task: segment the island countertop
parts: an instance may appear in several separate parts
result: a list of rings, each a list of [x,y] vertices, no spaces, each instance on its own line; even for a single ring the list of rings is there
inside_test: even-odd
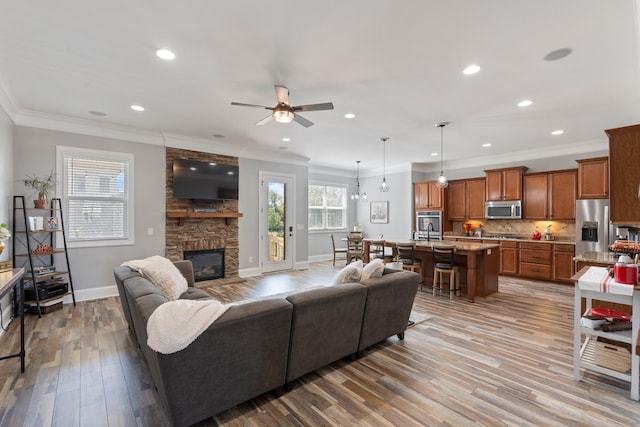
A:
[[[617,262],[620,255],[612,252],[585,252],[574,257],[574,261],[587,263],[590,265],[594,265],[596,264],[604,266],[613,266]]]

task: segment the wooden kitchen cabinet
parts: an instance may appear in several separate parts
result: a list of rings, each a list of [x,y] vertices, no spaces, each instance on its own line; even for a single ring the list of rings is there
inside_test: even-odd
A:
[[[575,219],[575,202],[577,194],[577,170],[572,169],[560,171],[545,172],[523,175],[523,218],[530,219],[569,220]]]
[[[502,241],[500,249],[500,274],[517,275],[519,274],[519,243],[512,241]]]
[[[583,159],[575,161],[578,163],[578,199],[605,199],[609,197],[609,161],[608,157],[601,157],[599,158]]]
[[[484,217],[485,178],[475,178],[471,179],[450,181],[449,183],[447,199],[448,215],[449,219],[454,220],[479,219]]]
[[[640,224],[640,125],[635,125],[605,131],[609,138],[609,205],[610,221],[615,224]]]
[[[441,210],[443,207],[444,193],[444,189],[438,188],[436,185],[437,181],[427,181],[423,182],[418,182],[414,183],[414,202],[415,210],[419,210],[432,209]]]
[[[485,170],[486,178],[486,194],[485,199],[488,201],[515,200],[522,200],[522,175],[526,172],[527,168],[523,166],[521,167],[508,168],[489,170]]]
[[[520,276],[542,279],[551,279],[552,275],[552,245],[545,243],[522,242],[520,245]]]
[[[558,281],[570,283],[574,283],[571,279],[575,272],[574,269],[574,261],[573,261],[575,250],[575,245],[569,244],[553,244],[552,254],[553,252],[552,273],[552,277],[554,281]]]

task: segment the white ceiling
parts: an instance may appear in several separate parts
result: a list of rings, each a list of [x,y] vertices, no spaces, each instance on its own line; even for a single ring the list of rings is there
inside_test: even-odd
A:
[[[425,161],[437,168],[440,159],[429,154],[440,151],[440,134],[434,123],[450,120],[451,125],[444,130],[444,167],[479,159],[489,164],[496,159],[521,154],[537,158],[606,145],[605,129],[640,123],[640,73],[638,51],[637,4],[635,0],[459,0],[455,1],[413,0],[234,1],[116,0],[93,2],[82,0],[35,0],[3,2],[0,15],[0,82],[5,93],[2,102],[17,124],[36,123],[38,118],[94,121],[104,128],[127,128],[166,139],[180,138],[215,147],[222,144],[247,157],[270,151],[277,156],[308,158],[311,165],[355,169],[355,160],[362,160],[361,170],[382,167],[382,146],[378,139],[387,135],[387,167]],[[275,106],[274,83],[289,87],[291,105],[332,102],[336,109],[302,114],[316,125],[306,129],[297,123],[254,125],[270,113],[266,110],[230,106],[230,101]],[[542,60],[547,53],[566,46],[573,49],[571,56],[552,62]],[[171,63],[156,58],[154,50],[163,47],[173,50],[178,58]],[[462,75],[463,68],[475,62],[482,70],[473,76]],[[526,109],[515,104],[526,97],[535,103]],[[128,107],[141,103],[147,110],[138,114]],[[551,136],[554,129],[564,129],[564,136]],[[104,118],[89,114],[91,110],[107,113]],[[357,114],[351,121],[343,117],[348,111]],[[492,148],[480,147],[488,141]]]

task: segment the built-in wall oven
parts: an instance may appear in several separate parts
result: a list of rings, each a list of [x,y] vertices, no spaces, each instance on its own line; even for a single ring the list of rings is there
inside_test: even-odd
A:
[[[414,238],[419,239],[425,239],[429,238],[435,240],[442,240],[442,211],[418,211],[416,214],[416,232]]]

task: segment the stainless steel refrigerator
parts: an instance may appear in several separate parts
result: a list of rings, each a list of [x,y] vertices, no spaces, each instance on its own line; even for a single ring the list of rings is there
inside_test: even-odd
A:
[[[576,200],[576,256],[588,252],[608,252],[608,246],[616,240],[615,226],[611,225],[609,221],[609,203],[608,199],[588,199],[584,200]]]

